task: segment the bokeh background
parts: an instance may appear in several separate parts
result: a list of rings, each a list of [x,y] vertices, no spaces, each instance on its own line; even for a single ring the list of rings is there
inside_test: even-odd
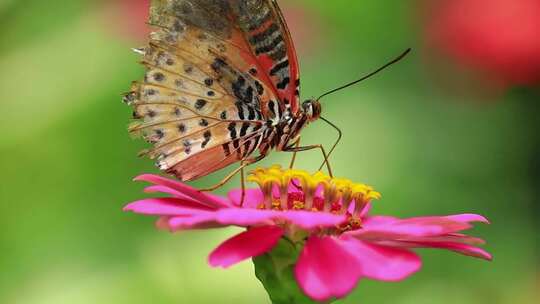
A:
[[[539,298],[538,243],[540,189],[540,0],[434,0],[418,1],[338,0],[280,0],[298,47],[302,70],[302,98],[309,98],[365,74],[411,46],[414,51],[404,62],[360,85],[334,95],[324,101],[324,115],[342,128],[346,136],[332,159],[336,174],[372,185],[384,194],[373,212],[403,217],[470,212],[485,214],[493,224],[476,228],[473,234],[486,238],[495,259],[491,263],[439,251],[421,251],[424,261],[423,270],[400,284],[363,280],[356,291],[338,303],[491,303],[533,303]],[[89,1],[77,0],[0,0],[0,278],[0,303],[19,304],[71,303],[270,303],[262,287],[254,277],[252,263],[246,262],[229,270],[210,269],[205,262],[209,251],[237,229],[170,234],[154,230],[152,219],[121,212],[123,204],[141,197],[141,186],[130,179],[141,172],[158,173],[151,161],[135,157],[146,144],[130,138],[125,130],[132,113],[120,100],[120,94],[128,90],[131,81],[142,77],[143,72],[130,48],[145,45],[147,2],[142,0]],[[305,142],[331,144],[336,133],[320,122],[305,129]],[[303,153],[298,166],[315,171],[321,159],[317,153]],[[198,181],[194,186],[208,186],[222,178],[224,171]],[[274,152],[265,163],[286,163],[288,156]]]

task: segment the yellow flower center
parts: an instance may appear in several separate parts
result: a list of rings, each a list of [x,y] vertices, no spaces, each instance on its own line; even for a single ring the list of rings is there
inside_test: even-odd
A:
[[[301,210],[331,212],[338,214],[352,214],[350,225],[354,227],[360,226],[358,215],[370,201],[381,198],[381,194],[368,185],[355,183],[350,180],[341,178],[333,178],[321,172],[311,174],[306,171],[294,169],[282,169],[278,164],[267,168],[259,168],[250,173],[247,180],[257,183],[264,195],[264,201],[259,205],[259,209],[288,210]],[[355,209],[351,209],[353,203]]]

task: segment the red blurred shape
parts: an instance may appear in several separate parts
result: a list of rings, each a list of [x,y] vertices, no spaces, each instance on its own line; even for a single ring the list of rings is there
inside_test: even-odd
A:
[[[133,40],[140,43],[144,42],[150,32],[150,27],[147,23],[149,14],[150,0],[117,0],[106,3],[104,7],[107,23],[110,31],[124,39],[129,40]]]
[[[426,35],[429,43],[438,48],[465,65],[484,72],[488,78],[503,82],[509,85],[527,85],[540,82],[540,0],[439,0],[430,2],[427,18]]]
[[[127,40],[134,40],[142,43],[146,40],[151,28],[147,23],[149,12],[150,0],[115,0],[107,3],[104,8],[106,12],[107,27],[116,34]],[[319,19],[315,13],[304,6],[295,5],[281,0],[280,4],[286,17],[287,24],[290,28],[296,46],[300,54],[308,54],[312,52],[320,41],[322,30]]]
[[[280,5],[291,33],[299,57],[312,55],[317,50],[327,37],[325,37],[327,34],[325,30],[327,26],[321,22],[321,18],[317,13],[317,12],[305,5],[301,5],[283,1],[281,1]]]

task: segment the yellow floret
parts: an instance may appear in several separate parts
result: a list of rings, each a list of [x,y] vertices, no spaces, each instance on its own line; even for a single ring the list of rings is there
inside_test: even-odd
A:
[[[313,174],[303,170],[293,169],[283,169],[278,165],[274,165],[268,168],[258,168],[251,172],[247,180],[257,183],[267,197],[270,203],[275,199],[272,196],[272,188],[277,185],[280,190],[280,200],[282,209],[287,209],[287,195],[289,187],[293,181],[300,187],[305,196],[305,207],[312,210],[314,193],[320,187],[322,187],[324,199],[328,203],[332,203],[341,201],[345,208],[354,199],[359,204],[365,204],[372,200],[381,199],[381,194],[368,185],[355,183],[348,179],[340,178],[333,178],[326,174],[320,171]],[[276,202],[272,204],[275,209]],[[301,206],[294,206],[297,208]]]

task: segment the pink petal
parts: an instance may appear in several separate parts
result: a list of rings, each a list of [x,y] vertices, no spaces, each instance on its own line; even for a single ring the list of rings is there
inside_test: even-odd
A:
[[[218,204],[220,204],[217,206],[224,207],[231,207],[232,205],[232,204],[227,198],[217,195],[210,193],[204,193],[207,197],[211,199]],[[201,193],[203,193],[202,191]]]
[[[479,222],[489,224],[489,220],[484,217],[480,215],[474,214],[460,214],[456,215],[446,216],[446,218],[447,218],[454,221],[465,223]]]
[[[217,211],[216,216],[216,220],[220,223],[226,225],[235,225],[239,226],[246,227],[257,225],[263,225],[272,224],[272,219],[278,216],[278,211],[274,211],[254,209],[232,208],[228,208]]]
[[[301,187],[301,182],[297,179],[293,179],[289,182],[288,186],[288,190],[287,190],[290,195],[292,193],[303,192],[302,185]],[[320,192],[321,187],[318,187],[315,192],[315,195],[320,196],[321,196],[322,192],[321,190]],[[280,194],[279,188],[276,187],[274,193],[274,195],[279,196]]]
[[[362,274],[361,266],[356,258],[354,257],[333,238],[312,236],[307,242],[299,257],[298,262],[295,268],[295,275],[301,289],[310,297],[318,301],[325,301],[335,297],[340,298],[345,296],[355,288]]]
[[[219,197],[204,193],[185,184],[169,179],[165,178],[161,176],[149,174],[145,174],[139,176],[134,179],[136,181],[144,181],[152,183],[158,185],[167,187],[175,190],[203,204],[210,206],[217,207],[225,207],[229,205],[225,199]]]
[[[446,239],[443,241],[457,242],[472,245],[478,246],[479,245],[485,245],[486,241],[482,239],[475,237],[463,234],[454,233],[452,234],[448,234]]]
[[[163,216],[158,219],[155,224],[157,229],[163,230],[167,230],[173,232],[190,229],[190,230],[197,229],[209,229],[220,228],[224,226],[215,222],[211,216],[199,215],[201,216],[178,216],[174,217],[168,216]]]
[[[372,208],[372,203],[367,203],[362,210],[360,214],[360,218],[364,219],[365,218],[367,217]]]
[[[421,248],[436,248],[445,249],[459,253],[464,255],[483,259],[491,261],[492,259],[492,255],[483,249],[466,244],[461,243],[443,242],[420,242],[416,243],[410,242],[402,242],[405,243],[409,243],[408,247]]]
[[[246,259],[264,254],[273,248],[277,243],[283,234],[283,230],[277,226],[264,226],[252,228],[229,239],[217,247],[209,256],[209,264],[214,267],[221,267],[226,268],[231,266]]]
[[[148,215],[189,215],[213,212],[213,210],[196,202],[175,198],[151,198],[133,202],[124,207],[123,211],[131,211],[137,213]]]
[[[255,225],[268,224],[275,220],[285,220],[305,229],[310,229],[320,227],[332,227],[341,223],[345,220],[345,216],[321,212],[299,211],[282,211],[266,210],[243,208],[228,208],[217,211],[217,221],[223,224],[243,226],[245,227]]]
[[[468,222],[464,222],[456,221],[451,218],[445,217],[420,217],[404,219],[397,219],[389,217],[367,217],[363,223],[363,229],[349,233],[361,239],[368,240],[381,240],[404,239],[410,237],[418,237],[442,235],[468,229],[472,227]]]
[[[443,244],[446,248],[447,249],[464,255],[478,258],[490,261],[492,261],[493,257],[490,253],[480,248],[469,245],[456,243],[452,244],[453,243],[446,243],[444,244]]]
[[[422,264],[421,260],[414,252],[405,249],[386,247],[367,243],[353,238],[344,238],[340,240],[342,244],[349,252],[349,253],[357,258],[361,266],[363,276],[376,280],[387,281],[397,281],[402,280],[411,275],[420,269]]]
[[[191,216],[177,216],[169,218],[166,223],[166,227],[172,232],[181,230],[192,229],[205,229],[215,227],[223,227],[215,221],[215,213],[208,213],[206,214],[199,214]]]
[[[355,201],[352,201],[349,205],[347,209],[347,212],[351,214],[354,214],[355,211],[356,203]],[[339,203],[342,204],[342,199],[340,199]]]
[[[472,226],[466,222],[460,222],[449,219],[451,218],[432,216],[430,217],[420,217],[405,219],[395,222],[391,225],[398,229],[395,231],[401,231],[411,235],[419,236],[430,235],[439,235],[464,230],[471,228]]]
[[[152,185],[154,186],[149,186],[144,189],[145,194],[146,193],[163,193],[168,194],[175,197],[185,199],[192,201],[193,201],[193,199],[171,188],[165,186],[157,185]]]
[[[245,189],[245,196],[243,206],[243,208],[253,208],[253,209],[257,208],[260,203],[264,201],[264,195],[260,189]],[[234,206],[241,206],[241,199],[242,189],[234,189],[228,193],[228,199],[232,202]]]
[[[370,216],[365,218],[364,217],[363,226],[370,225],[374,226],[390,224],[401,220],[399,218],[388,216]]]
[[[403,241],[416,242],[428,242],[432,243],[437,242],[443,242],[441,243],[448,242],[459,243],[478,246],[479,245],[483,245],[487,243],[482,239],[462,234],[448,234],[446,235],[429,237],[409,238]]]
[[[279,213],[279,219],[285,219],[294,224],[302,228],[307,229],[311,229],[319,227],[333,227],[342,223],[346,220],[346,216],[322,212],[300,211],[285,211]]]

